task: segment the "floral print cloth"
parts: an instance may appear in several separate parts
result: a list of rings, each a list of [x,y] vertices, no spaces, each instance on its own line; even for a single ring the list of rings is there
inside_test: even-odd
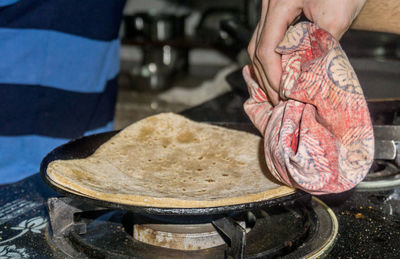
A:
[[[373,161],[374,149],[374,141],[373,130],[367,105],[360,85],[356,75],[346,55],[337,41],[327,32],[308,22],[302,22],[290,28],[281,42],[276,51],[282,55],[282,67],[283,71],[280,88],[280,96],[282,100],[277,106],[273,107],[264,92],[257,83],[251,67],[247,66],[242,70],[251,97],[244,104],[245,111],[255,125],[264,136],[264,148],[267,166],[273,175],[284,184],[315,194],[337,193],[351,189],[365,177]]]

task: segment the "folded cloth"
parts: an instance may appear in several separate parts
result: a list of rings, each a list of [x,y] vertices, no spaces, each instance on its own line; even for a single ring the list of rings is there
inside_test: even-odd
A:
[[[343,192],[352,188],[362,180],[368,172],[373,160],[374,150],[373,130],[367,105],[357,77],[344,52],[337,41],[327,32],[309,22],[301,22],[290,28],[281,42],[275,50],[282,55],[282,67],[283,71],[280,88],[280,96],[282,100],[277,106],[273,107],[264,92],[257,83],[251,67],[247,66],[242,70],[251,97],[244,104],[245,111],[255,125],[264,136],[264,147],[267,165],[273,175],[284,184],[315,194],[322,194]]]

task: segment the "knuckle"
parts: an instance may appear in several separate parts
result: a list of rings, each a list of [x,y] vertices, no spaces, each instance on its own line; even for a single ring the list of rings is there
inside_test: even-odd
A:
[[[249,44],[247,50],[248,53],[250,57],[253,57],[254,53],[254,45],[253,44]]]
[[[268,59],[268,55],[266,50],[264,49],[266,48],[258,47],[255,52],[255,54],[258,60],[262,63],[266,63],[266,62]]]
[[[351,22],[350,18],[343,14],[342,14],[334,16],[332,15],[326,17],[320,22],[320,26],[329,32],[333,35],[336,36],[346,31],[350,25],[352,23]]]

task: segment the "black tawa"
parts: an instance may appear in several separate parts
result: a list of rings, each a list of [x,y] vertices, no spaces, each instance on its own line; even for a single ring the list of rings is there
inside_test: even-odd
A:
[[[296,191],[295,193],[282,197],[263,201],[224,206],[195,208],[178,208],[156,207],[136,206],[120,203],[116,203],[88,197],[70,192],[68,190],[62,189],[53,184],[47,175],[47,168],[50,162],[57,160],[61,160],[78,159],[87,157],[95,152],[97,148],[119,132],[118,130],[87,136],[69,142],[56,148],[47,155],[41,163],[40,172],[42,178],[45,183],[58,193],[87,203],[96,206],[107,208],[124,210],[136,213],[151,215],[178,216],[207,216],[219,218],[231,213],[238,213],[249,210],[276,206],[279,205],[292,205],[296,200],[303,199],[307,199],[310,194],[300,191]],[[248,128],[248,132],[254,132],[252,125],[245,126],[244,124],[240,124],[222,125],[231,128],[236,128],[242,130]]]

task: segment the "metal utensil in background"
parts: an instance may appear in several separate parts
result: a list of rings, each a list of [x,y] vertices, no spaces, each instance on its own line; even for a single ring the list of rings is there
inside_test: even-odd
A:
[[[375,143],[375,159],[378,159],[394,161],[397,166],[400,166],[400,125],[374,125]]]
[[[136,66],[131,69],[131,73],[135,82],[135,89],[145,91],[157,91],[164,90],[170,86],[173,76],[180,72],[187,71],[188,63],[188,49],[174,46],[174,42],[185,39],[185,24],[186,14],[167,14],[161,13],[157,14],[149,13],[135,13],[137,14],[125,17],[125,38],[136,41],[137,45],[140,46],[142,53],[142,58],[139,66]]]

